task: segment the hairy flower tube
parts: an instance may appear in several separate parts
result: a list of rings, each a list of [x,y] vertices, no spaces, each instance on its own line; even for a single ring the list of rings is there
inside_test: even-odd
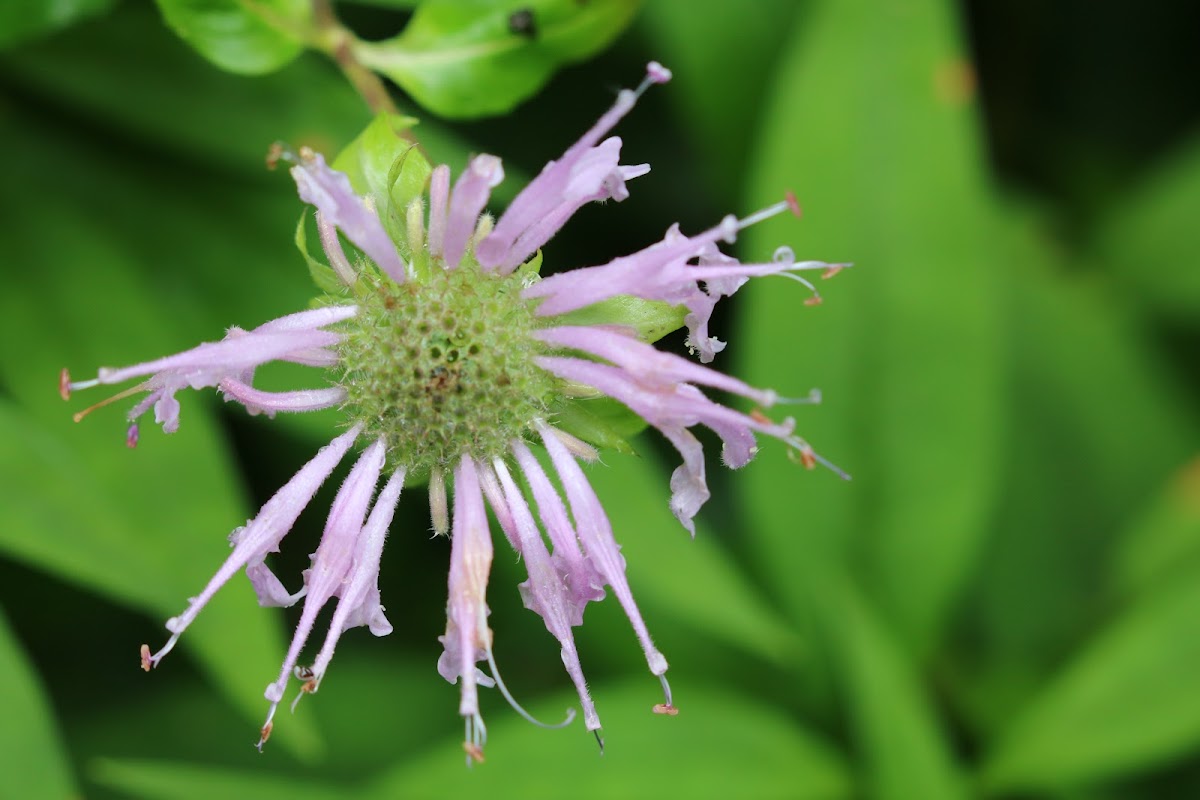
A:
[[[302,199],[313,207],[333,286],[313,307],[168,357],[120,369],[101,369],[95,379],[72,382],[64,370],[61,393],[141,378],[143,382],[118,396],[144,395],[128,414],[127,444],[136,445],[140,418],[151,409],[166,433],[179,427],[179,390],[210,387],[254,413],[300,412],[337,407],[346,427],[265,504],[256,517],[230,534],[231,554],[181,614],[166,621],[170,637],[157,653],[142,645],[142,668],[156,667],[222,585],[244,568],[263,607],[303,603],[299,623],[278,675],[264,690],[269,706],[258,747],[267,740],[291,679],[299,680],[299,696],[319,690],[343,632],[364,625],[377,637],[391,632],[377,583],[383,545],[404,484],[427,484],[433,530],[450,536],[447,619],[437,671],[459,687],[467,761],[482,760],[486,733],[478,701],[478,687],[495,687],[528,719],[504,686],[493,653],[486,591],[494,551],[488,509],[529,572],[520,596],[560,644],[563,664],[579,695],[585,727],[599,736],[600,718],[589,692],[573,637],[587,604],[615,594],[665,695],[654,711],[674,715],[667,660],[656,647],[632,593],[612,527],[579,462],[596,460],[599,440],[574,410],[610,397],[662,433],[683,457],[670,479],[670,508],[686,530],[708,497],[703,449],[692,428],[704,425],[722,439],[724,464],[739,469],[756,454],[756,433],[780,440],[808,468],[824,461],[794,431],[793,419],[773,420],[763,413],[780,398],[684,357],[659,350],[620,311],[631,303],[664,310],[688,328],[687,344],[706,363],[726,346],[707,332],[713,306],[753,277],[783,274],[813,288],[798,273],[821,269],[828,276],[844,265],[797,260],[786,247],[764,263],[742,263],[719,250],[746,226],[796,207],[790,198],[741,220],[730,215],[708,230],[688,236],[672,225],[661,242],[607,263],[539,278],[540,248],[586,203],[627,198],[627,182],[650,171],[648,165],[620,165],[621,139],[606,136],[649,86],[669,80],[669,71],[652,62],[639,89],[620,91],[615,104],[586,134],[525,187],[496,221],[484,212],[492,190],[503,178],[501,161],[490,155],[476,156],[452,185],[449,167],[423,168],[420,193],[398,208],[384,208],[314,152],[285,153]],[[333,501],[320,542],[299,588],[291,591],[266,563],[321,485],[356,446],[360,451]],[[276,360],[322,369],[314,388],[275,393],[254,387],[255,368]],[[319,612],[336,597],[337,604],[318,651],[301,662]],[[756,407],[748,414],[714,401],[700,387],[744,397]]]

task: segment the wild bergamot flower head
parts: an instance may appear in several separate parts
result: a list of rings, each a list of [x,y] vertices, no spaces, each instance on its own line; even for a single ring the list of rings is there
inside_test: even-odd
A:
[[[275,153],[289,162],[302,199],[312,205],[328,266],[309,261],[327,294],[310,308],[246,330],[231,327],[224,338],[169,357],[120,369],[101,369],[95,379],[73,383],[63,371],[62,393],[146,377],[124,395],[145,394],[128,414],[127,443],[137,444],[139,419],[151,409],[166,433],[178,429],[180,389],[212,387],[253,413],[301,412],[338,406],[346,427],[263,506],[258,515],[230,535],[232,554],[181,614],[166,621],[171,637],[157,653],[142,646],[142,666],[157,666],[219,588],[244,568],[263,606],[290,606],[303,600],[301,619],[278,676],[264,691],[270,705],[259,746],[270,736],[274,715],[293,676],[300,681],[300,695],[318,691],[343,631],[365,625],[378,637],[392,631],[379,596],[378,573],[384,541],[404,484],[427,483],[434,530],[451,538],[447,626],[437,670],[460,687],[468,760],[481,760],[485,735],[476,689],[495,685],[518,710],[495,667],[485,594],[493,553],[487,507],[529,571],[520,595],[560,643],[563,662],[578,691],[586,727],[598,733],[601,723],[585,681],[573,637],[587,604],[612,592],[624,610],[665,697],[656,712],[675,714],[664,657],[656,648],[632,594],[610,522],[580,466],[615,437],[588,405],[616,400],[665,436],[683,457],[670,482],[670,507],[685,529],[708,497],[702,445],[689,429],[702,424],[722,439],[725,465],[743,467],[756,452],[755,433],[780,439],[809,468],[824,461],[795,433],[793,420],[774,421],[763,412],[780,398],[649,343],[683,323],[688,345],[707,364],[726,346],[707,331],[713,307],[754,276],[787,275],[812,288],[798,273],[815,269],[831,274],[843,265],[797,260],[787,247],[765,263],[742,263],[719,250],[746,226],[796,207],[792,197],[741,220],[732,216],[692,237],[671,226],[662,242],[604,264],[539,278],[540,250],[584,203],[627,198],[626,183],[650,168],[619,164],[621,139],[604,137],[650,85],[669,81],[669,71],[652,62],[639,89],[621,91],[614,106],[558,160],[550,162],[495,221],[484,212],[492,190],[504,177],[499,158],[477,155],[452,185],[448,166],[432,168],[411,148],[379,164],[351,163],[359,184],[311,151]],[[300,588],[291,592],[266,564],[320,486],[357,443],[364,447],[334,499],[321,540]],[[324,370],[325,386],[287,392],[255,389],[254,369],[271,361],[288,361]],[[338,602],[320,649],[311,661],[300,663],[318,613],[334,597]],[[739,395],[758,406],[749,415],[709,399],[699,386]],[[550,470],[533,453],[544,447]]]

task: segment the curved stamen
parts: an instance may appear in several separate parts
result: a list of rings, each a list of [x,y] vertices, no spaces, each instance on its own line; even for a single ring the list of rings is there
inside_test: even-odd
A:
[[[799,283],[804,286],[811,292],[812,296],[804,301],[804,305],[819,305],[822,301],[821,296],[816,288],[811,282],[804,278],[791,272],[777,272],[776,276],[789,279]]]
[[[501,676],[495,661],[492,649],[488,647],[486,651],[487,660],[497,687],[505,699],[514,710],[527,721],[541,728],[548,729],[560,729],[565,727],[573,721],[576,715],[575,708],[568,708],[566,717],[562,722],[555,724],[545,723],[535,718],[518,703],[507,688]]]
[[[147,381],[118,393],[87,408],[73,415],[73,421],[78,423],[93,412],[115,402],[149,390],[149,385]],[[101,383],[98,379],[66,384],[71,390],[91,388]]]

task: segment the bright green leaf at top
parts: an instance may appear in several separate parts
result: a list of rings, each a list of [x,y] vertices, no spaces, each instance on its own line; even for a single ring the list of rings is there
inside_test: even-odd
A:
[[[302,42],[309,24],[310,4],[304,0],[256,0],[252,3],[235,0],[156,0],[166,22],[178,35],[206,58],[223,69],[240,74],[263,74],[279,69],[297,56],[303,48]]]
[[[985,763],[984,778],[988,789],[1003,791],[1056,788],[1068,784],[1089,783],[1147,768],[1191,751],[1200,743],[1200,693],[1196,689],[1196,666],[1200,661],[1200,635],[1196,632],[1200,611],[1200,570],[1193,569],[1159,585],[1100,635],[1031,705],[1018,714]]]
[[[9,767],[0,770],[0,796],[15,798],[64,798],[81,796],[75,785],[68,759],[56,730],[53,710],[37,678],[34,666],[27,660],[18,640],[10,629],[2,609],[0,609],[0,706],[4,711],[4,724],[0,726],[0,749]]]
[[[430,0],[421,4],[400,36],[379,43],[356,43],[355,53],[363,64],[389,77],[421,104],[439,115],[456,118],[470,118],[505,113],[537,91],[562,66],[584,60],[606,46],[626,27],[638,6],[637,0],[591,0],[583,4],[575,0]]]
[[[115,0],[56,0],[52,2],[45,0],[6,0],[0,7],[0,49],[20,43],[40,35],[48,34],[87,18],[107,12],[113,5]]]
[[[971,66],[964,59],[950,3],[881,4],[856,0],[823,3],[794,30],[789,51],[778,69],[749,183],[753,206],[773,202],[793,187],[805,212],[803,220],[779,218],[747,230],[738,242],[747,258],[763,258],[782,243],[792,244],[799,258],[854,262],[854,267],[820,286],[825,304],[806,309],[803,290],[766,279],[753,281],[738,296],[743,325],[721,357],[738,359],[738,374],[753,385],[771,386],[786,396],[803,396],[811,386],[823,390],[824,406],[793,411],[801,433],[818,451],[854,476],[853,483],[841,483],[827,473],[785,469],[783,453],[765,446],[763,456],[779,466],[748,486],[763,564],[803,614],[808,573],[861,553],[871,591],[905,647],[925,652],[935,644],[976,560],[995,496],[1003,405],[997,242],[971,100]]]

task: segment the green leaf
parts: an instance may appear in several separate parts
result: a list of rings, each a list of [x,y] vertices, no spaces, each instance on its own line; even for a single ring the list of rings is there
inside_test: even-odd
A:
[[[1013,241],[1008,304],[1012,374],[1011,415],[1021,445],[1002,458],[1004,498],[993,519],[995,533],[973,583],[973,593],[960,612],[978,650],[973,678],[980,727],[989,731],[1002,724],[1093,629],[1112,600],[1113,547],[1149,505],[1171,474],[1200,451],[1200,429],[1192,401],[1173,381],[1142,324],[1119,294],[1088,265],[1059,263],[1045,241],[1026,226],[1006,232]],[[1120,565],[1116,573],[1127,576],[1128,565]]]
[[[5,724],[0,726],[0,749],[10,767],[0,770],[0,795],[15,798],[64,798],[81,796],[75,784],[68,758],[57,730],[53,710],[37,677],[34,666],[27,659],[3,612],[0,607],[0,708],[4,709]]]
[[[584,60],[605,47],[626,27],[638,6],[637,0],[592,0],[586,4],[571,0],[428,0],[420,5],[401,35],[378,43],[357,42],[354,52],[362,63],[392,79],[421,105],[444,117],[469,118],[505,113],[537,91],[562,66]],[[513,16],[525,11],[532,15],[532,30],[525,30]]]
[[[738,296],[742,326],[723,357],[739,358],[739,374],[753,384],[778,388],[784,396],[803,396],[811,385],[823,390],[825,406],[800,412],[798,431],[824,455],[855,476],[851,484],[785,469],[782,448],[764,447],[769,470],[748,488],[761,561],[800,614],[806,613],[806,575],[846,561],[852,549],[864,554],[865,583],[896,626],[903,646],[926,652],[937,640],[976,560],[995,498],[1002,413],[1002,368],[996,242],[969,94],[969,75],[948,4],[931,2],[883,6],[858,0],[824,3],[808,23],[794,30],[787,58],[779,67],[749,185],[760,203],[775,201],[795,185],[806,213],[803,222],[779,217],[745,232],[743,254],[759,260],[784,241],[803,239],[801,257],[856,263],[824,288],[824,306],[804,308],[804,294],[771,280],[752,281]]]
[[[849,777],[836,752],[774,706],[763,706],[726,690],[678,681],[679,695],[688,699],[678,717],[657,717],[650,712],[657,685],[642,681],[592,687],[605,728],[604,756],[577,722],[564,731],[548,731],[529,725],[505,708],[490,721],[486,763],[473,770],[464,769],[461,742],[457,739],[437,743],[426,756],[401,765],[377,781],[370,796],[379,798],[444,796],[475,797],[500,786],[519,787],[522,796],[589,798],[634,797],[737,797],[806,799],[849,797]],[[574,704],[573,696],[564,695],[535,705],[532,712],[541,718],[559,718],[565,705]]]
[[[1172,477],[1168,484],[1141,514],[1121,540],[1115,560],[1116,583],[1127,595],[1153,588],[1157,582],[1181,570],[1193,570],[1200,559],[1200,460],[1193,460]]]
[[[98,129],[114,129],[120,135],[134,139],[143,159],[161,150],[191,156],[221,170],[235,169],[248,178],[256,174],[284,184],[288,178],[268,175],[262,167],[270,143],[279,140],[331,154],[360,130],[370,117],[361,100],[322,56],[301,57],[282,72],[252,80],[215,70],[169,33],[150,3],[124,3],[101,23],[72,29],[58,36],[4,54],[0,62],[6,81],[39,98],[39,103],[76,116],[82,123],[69,129],[81,137]],[[220,178],[230,187],[227,170]]]
[[[308,777],[290,777],[246,769],[240,770],[175,761],[152,761],[129,759],[100,759],[93,763],[90,776],[96,783],[132,796],[152,800],[210,800],[217,797],[250,798],[257,800],[342,800],[350,795],[347,787],[315,781]]]
[[[300,53],[310,20],[310,4],[302,0],[255,0],[249,3],[242,0],[156,0],[164,19],[177,35],[215,65],[230,72],[257,75],[274,71],[284,66]]]
[[[1195,631],[1200,612],[1200,570],[1194,569],[1158,586],[1119,618],[1067,666],[1036,700],[1015,716],[982,768],[985,785],[993,791],[1041,789],[1113,778],[1155,765],[1192,750],[1200,741],[1200,695],[1195,688],[1196,663],[1200,663],[1200,638]]]
[[[44,204],[31,209],[0,192],[0,204],[15,233],[5,243],[12,258],[52,266],[15,272],[0,300],[0,336],[24,340],[20,358],[0,361],[0,377],[16,398],[0,419],[7,442],[0,468],[19,501],[6,508],[6,524],[0,527],[0,546],[10,555],[162,619],[182,612],[188,597],[200,590],[228,552],[224,537],[247,517],[224,441],[201,397],[186,397],[182,429],[167,442],[147,426],[140,449],[131,453],[123,444],[125,423],[116,409],[106,409],[77,427],[70,420],[71,406],[62,405],[49,387],[60,364],[85,367],[107,363],[128,363],[184,348],[131,273],[131,262],[89,218],[66,206],[64,196],[49,215]],[[262,685],[275,671],[284,646],[274,617],[260,610],[245,583],[222,591],[186,635],[181,650],[193,653],[214,682],[258,725],[263,713]],[[281,727],[281,743],[309,753],[317,746],[313,729],[300,722]],[[110,307],[137,308],[137,314],[113,315]],[[156,623],[146,638],[167,636]],[[26,158],[35,163],[33,147]],[[136,669],[131,648],[130,669]]]
[[[1195,248],[1195,211],[1200,205],[1200,136],[1164,163],[1132,193],[1121,198],[1110,217],[1098,226],[1098,234],[1090,250],[1095,258],[1108,264],[1116,276],[1142,300],[1187,325],[1194,325],[1200,310],[1200,272],[1191,256]]]
[[[44,0],[9,0],[0,6],[0,48],[8,47],[39,36],[43,36],[91,17],[107,13],[114,4],[114,0],[58,0],[51,2]]]
[[[882,800],[929,800],[966,797],[965,786],[955,767],[948,743],[927,695],[901,649],[863,598],[847,583],[838,583],[835,577],[827,585],[827,635],[850,708],[855,735],[867,767],[867,781],[872,789],[869,796]]]
[[[715,196],[727,200],[741,196],[747,165],[754,153],[754,140],[773,81],[774,66],[804,5],[793,0],[757,0],[753,3],[704,3],[701,11],[695,0],[656,0],[645,4],[637,23],[654,46],[655,57],[675,73],[662,98],[684,113],[686,135],[695,142],[701,154],[700,177],[715,182]]]
[[[588,469],[588,477],[605,507],[626,560],[630,581],[640,599],[671,614],[718,639],[785,666],[795,663],[801,647],[797,634],[768,602],[750,577],[722,547],[718,536],[706,523],[703,511],[696,519],[697,533],[693,541],[669,511],[669,476],[648,446],[645,458],[605,454],[604,462]],[[740,475],[735,480],[754,480],[752,475]]]

